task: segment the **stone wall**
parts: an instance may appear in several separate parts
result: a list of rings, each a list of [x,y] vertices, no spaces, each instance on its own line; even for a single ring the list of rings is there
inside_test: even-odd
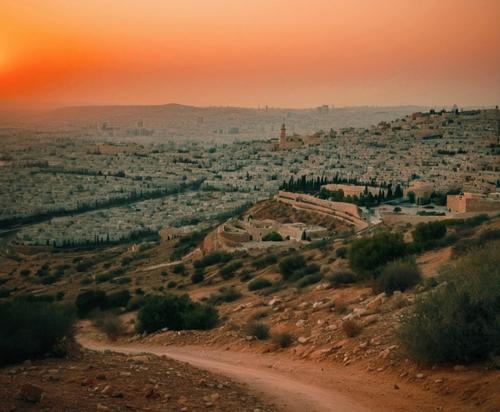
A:
[[[336,184],[328,184],[321,186],[321,188],[330,191],[335,191],[342,190],[345,196],[359,196],[364,193],[365,187],[360,185]],[[368,191],[374,195],[378,195],[381,188],[371,186],[367,186]]]
[[[369,225],[362,219],[358,206],[353,204],[342,202],[334,202],[316,198],[310,195],[280,191],[275,197],[276,200],[290,205],[295,208],[322,214],[328,215],[345,222],[359,230],[366,228]]]

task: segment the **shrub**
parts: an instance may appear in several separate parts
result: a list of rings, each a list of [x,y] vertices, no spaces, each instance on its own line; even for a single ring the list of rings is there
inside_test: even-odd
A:
[[[479,241],[482,245],[483,244],[489,241],[494,240],[500,239],[500,229],[491,229],[483,232],[479,237]]]
[[[48,264],[44,264],[37,270],[36,275],[40,277],[46,276],[50,274],[50,268]]]
[[[256,311],[251,317],[251,320],[258,320],[266,317],[270,314],[269,310],[265,309],[264,309]]]
[[[6,298],[10,296],[11,291],[8,289],[4,287],[0,287],[0,298]]]
[[[40,295],[27,294],[16,297],[16,300],[20,300],[28,302],[41,302],[50,303],[54,302],[57,298],[53,295],[49,294]]]
[[[121,266],[123,267],[127,266],[131,263],[132,259],[131,257],[127,256],[126,256],[122,258],[120,264],[121,262]]]
[[[303,277],[296,282],[297,287],[302,288],[306,287],[319,282],[322,278],[322,275],[319,273],[315,273],[313,274],[307,275]]]
[[[214,252],[212,253],[207,255],[200,259],[193,262],[194,267],[205,267],[214,265],[220,263],[225,263],[229,262],[232,258],[232,255],[228,253],[222,252]]]
[[[184,317],[184,328],[190,330],[205,330],[213,328],[217,323],[219,319],[218,313],[216,309],[212,306],[199,303],[193,303],[190,307],[190,309],[185,312]]]
[[[273,231],[273,232],[268,233],[262,237],[262,241],[283,241],[283,237],[277,232]]]
[[[165,328],[173,330],[196,329],[210,329],[218,322],[218,313],[213,307],[199,303],[191,301],[188,295],[177,296],[177,295],[170,294],[163,296],[154,296],[147,298],[144,306],[139,310],[137,327],[139,332],[145,332],[150,333]]]
[[[218,292],[211,294],[208,299],[208,302],[213,305],[218,305],[225,302],[231,302],[237,300],[242,297],[241,293],[238,289],[233,286],[225,286],[220,288]]]
[[[98,309],[104,309],[106,303],[107,297],[105,292],[100,290],[88,290],[80,293],[75,300],[75,304],[77,309],[77,313],[80,318],[84,317],[93,310]]]
[[[417,284],[421,279],[420,271],[414,260],[396,260],[385,265],[380,275],[377,279],[377,285],[380,290],[390,294],[397,290],[403,291]]]
[[[429,363],[466,363],[485,359],[490,355],[498,355],[500,338],[500,310],[498,304],[500,300],[500,280],[498,268],[498,255],[500,251],[500,241],[482,250],[474,251],[447,268],[443,274],[444,282],[418,299],[414,308],[403,318],[399,334],[402,346],[410,356],[419,361]]]
[[[294,271],[289,277],[287,280],[292,281],[296,281],[306,276],[318,273],[320,272],[320,268],[319,265],[313,263],[305,266],[299,269]]]
[[[219,275],[223,278],[221,279],[227,280],[233,277],[235,272],[240,268],[243,266],[243,262],[241,260],[237,260],[237,261],[232,262],[227,265],[223,267],[219,270]]]
[[[173,253],[171,255],[171,260],[177,260],[188,253],[188,252],[192,250],[203,240],[207,233],[207,230],[201,230],[203,231],[194,232],[190,234],[184,236],[179,239],[175,244]]]
[[[266,288],[271,286],[272,284],[273,283],[269,280],[264,278],[260,278],[252,280],[248,284],[248,288],[250,291],[254,291]]]
[[[195,284],[201,283],[204,279],[204,273],[202,268],[201,267],[199,271],[198,267],[192,275],[191,278],[192,283]]]
[[[277,259],[275,255],[270,254],[256,259],[252,262],[252,266],[256,268],[257,269],[262,269],[273,264],[277,262]]]
[[[342,328],[344,332],[347,336],[352,338],[353,337],[357,336],[361,333],[363,328],[361,324],[357,321],[353,319],[348,319],[342,322]]]
[[[105,273],[103,274],[97,275],[95,278],[96,283],[103,283],[112,280],[114,277],[114,275],[110,273]]]
[[[144,305],[146,300],[144,296],[135,296],[128,301],[126,308],[127,311],[134,311],[139,309]]]
[[[266,340],[269,336],[269,326],[261,322],[257,321],[251,321],[246,325],[245,330],[247,336],[252,336],[260,340]]]
[[[446,225],[441,221],[435,221],[431,222],[426,222],[418,223],[415,229],[412,234],[414,240],[417,244],[421,245],[422,248],[427,249],[435,246],[437,240],[443,238],[446,234]]]
[[[285,258],[279,263],[279,267],[282,277],[286,280],[291,277],[294,272],[306,266],[306,262],[303,256],[299,254],[295,254],[297,255],[292,255]]]
[[[108,314],[101,314],[95,318],[93,323],[95,327],[105,333],[108,338],[114,341],[119,337],[125,334],[126,330],[125,326],[119,317],[113,314],[106,313]]]
[[[26,277],[27,277],[31,274],[31,270],[29,269],[24,269],[20,271],[21,276]]]
[[[269,287],[262,289],[260,293],[265,296],[266,296],[277,293],[278,292],[285,286],[285,284],[283,280],[278,280],[270,285]]]
[[[74,319],[73,312],[69,307],[45,302],[29,302],[25,300],[17,300],[0,305],[0,364],[8,364],[38,357],[48,353],[58,352],[62,349],[61,344],[66,339],[72,338],[74,330]]]
[[[172,272],[176,274],[184,274],[186,272],[186,268],[184,264],[180,263],[181,264],[177,264],[173,267]]]
[[[330,242],[326,239],[321,239],[313,241],[308,245],[307,244],[307,248],[312,250],[313,249],[317,249],[321,251],[326,251],[328,250],[330,246]]]
[[[44,285],[50,285],[56,283],[59,279],[60,277],[56,275],[50,275],[46,276],[41,279],[41,283]]]
[[[173,281],[169,281],[167,285],[167,288],[172,289],[176,287],[177,286],[177,282]]]
[[[83,272],[88,271],[93,265],[94,267],[94,262],[90,260],[81,260],[75,265],[75,269],[79,272]]]
[[[240,281],[245,282],[251,279],[252,279],[253,275],[248,271],[243,271],[239,276]]]
[[[443,242],[444,246],[447,246],[455,244],[456,242],[460,240],[460,236],[457,235],[459,234],[453,233],[449,233],[443,238]]]
[[[129,277],[120,277],[122,278],[115,279],[114,278],[112,282],[119,285],[127,284],[131,283],[131,278]]]
[[[334,308],[335,306],[335,311],[339,313],[340,314],[344,314],[348,312],[349,308],[349,306],[347,302],[343,300],[337,300],[339,301],[335,301]]]
[[[109,294],[106,299],[105,308],[126,307],[128,303],[131,298],[131,293],[127,290],[123,290],[115,292]]]
[[[491,218],[486,214],[482,214],[466,219],[449,219],[441,221],[447,226],[464,227],[472,228],[480,225],[485,222],[489,220]]]
[[[348,248],[344,246],[340,246],[342,247],[337,248],[335,252],[336,252],[336,256],[339,258],[343,258],[347,257],[348,252]]]
[[[272,338],[273,343],[282,348],[284,348],[288,347],[293,343],[294,339],[293,335],[291,333],[287,332],[283,332],[279,333],[273,333]]]
[[[479,243],[477,239],[473,238],[464,238],[466,239],[461,239],[454,244],[452,248],[452,253],[455,257],[463,255],[479,246]]]
[[[361,275],[366,276],[371,273],[376,277],[379,267],[390,261],[403,257],[406,252],[406,247],[401,234],[386,232],[382,232],[371,237],[367,237],[356,240],[352,244],[349,253],[349,260],[351,268]]]
[[[327,279],[332,286],[337,287],[343,285],[355,283],[357,279],[354,273],[348,270],[341,270],[336,272],[335,272],[327,276]]]

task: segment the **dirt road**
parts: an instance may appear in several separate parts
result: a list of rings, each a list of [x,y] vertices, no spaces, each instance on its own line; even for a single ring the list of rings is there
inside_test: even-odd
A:
[[[109,350],[128,354],[147,353],[166,356],[179,361],[186,362],[197,367],[226,376],[249,385],[252,390],[284,411],[291,412],[344,412],[367,411],[436,411],[443,407],[443,400],[433,394],[400,382],[396,391],[393,380],[385,380],[382,375],[370,374],[363,370],[323,363],[295,360],[279,354],[268,355],[244,352],[237,352],[192,346],[183,347],[136,344],[113,344],[103,341],[97,342],[81,335],[77,339],[86,348],[100,351]],[[452,410],[466,410],[459,407]]]
[[[199,368],[218,373],[248,384],[250,388],[260,393],[279,407],[284,411],[297,412],[338,412],[369,411],[368,409],[338,392],[317,386],[310,383],[298,380],[278,369],[273,369],[271,364],[262,364],[262,360],[249,358],[248,354],[242,354],[223,351],[218,351],[203,349],[196,347],[171,347],[136,345],[112,345],[89,341],[81,338],[80,343],[87,348],[100,351],[107,350],[128,354],[149,353],[161,356],[165,355],[173,359],[188,363]]]

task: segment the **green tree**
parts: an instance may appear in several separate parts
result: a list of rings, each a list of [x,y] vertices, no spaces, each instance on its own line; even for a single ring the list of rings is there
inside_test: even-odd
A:
[[[403,257],[407,251],[402,234],[389,232],[382,232],[370,237],[361,238],[353,242],[350,249],[348,257],[351,268],[363,277],[376,277],[381,266],[390,261]]]

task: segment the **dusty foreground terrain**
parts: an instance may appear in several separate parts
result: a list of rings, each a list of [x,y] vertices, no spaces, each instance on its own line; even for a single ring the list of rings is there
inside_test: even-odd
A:
[[[0,412],[23,411],[71,412],[102,411],[219,411],[223,412],[244,411],[275,412],[276,408],[260,400],[245,387],[225,377],[197,369],[187,364],[150,354],[130,355],[115,353],[100,353],[89,351],[82,351],[79,355],[69,360],[49,359],[0,369]]]
[[[253,351],[232,350],[228,347],[193,345],[179,346],[168,344],[131,342],[124,340],[117,342],[111,342],[94,331],[87,324],[80,330],[79,341],[84,347],[98,351],[108,350],[129,355],[145,353],[163,356],[195,366],[208,371],[217,373],[245,384],[261,399],[276,406],[279,411],[296,412],[310,412],[391,411],[498,411],[500,407],[500,398],[493,392],[477,394],[479,388],[470,389],[471,373],[475,373],[479,386],[492,388],[488,379],[495,380],[495,376],[487,373],[469,371],[464,377],[464,383],[457,378],[451,379],[453,374],[443,370],[436,370],[429,373],[417,373],[410,367],[412,373],[401,376],[389,371],[370,371],[360,365],[351,364],[347,365],[326,361],[301,360],[286,353],[257,353]],[[477,404],[472,398],[481,398],[481,402]]]

